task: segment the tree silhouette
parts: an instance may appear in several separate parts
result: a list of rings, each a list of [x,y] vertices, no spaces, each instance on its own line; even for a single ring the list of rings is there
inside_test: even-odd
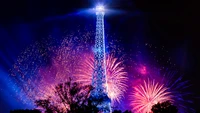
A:
[[[115,110],[111,113],[131,113],[131,111],[127,110],[123,112],[120,110]]]
[[[152,106],[152,109],[151,109],[153,113],[178,113],[178,108],[177,110],[176,106],[172,105],[173,104],[169,101],[166,101],[162,103],[158,103]]]
[[[102,105],[104,101],[109,101],[109,98],[106,96],[104,96],[96,98],[92,98],[90,97],[90,93],[94,88],[90,85],[84,86],[78,83],[72,81],[72,79],[70,79],[67,82],[59,84],[55,86],[55,91],[54,91],[57,98],[55,103],[55,98],[49,97],[45,99],[36,100],[35,102],[36,106],[37,106],[43,109],[45,113],[99,113],[101,110],[98,109],[98,105]],[[123,112],[120,110],[114,110],[113,113],[121,113]],[[130,113],[132,112],[127,110],[122,113]]]
[[[21,109],[19,110],[11,110],[10,113],[42,113],[40,111],[36,109],[32,110],[27,109],[23,110]]]
[[[36,100],[35,102],[36,106],[43,108],[45,111],[45,113],[83,113],[96,113],[99,111],[97,107],[97,105],[93,105],[91,99],[89,99],[89,95],[91,91],[92,89],[93,91],[93,87],[89,85],[87,86],[83,86],[77,83],[72,81],[72,79],[69,79],[69,81],[59,84],[55,87],[55,93],[58,98],[58,103],[56,103],[52,100],[54,99],[50,97],[46,99]]]
[[[122,113],[122,111],[120,110],[115,110],[111,113]]]
[[[122,113],[133,113],[131,111],[127,110]]]

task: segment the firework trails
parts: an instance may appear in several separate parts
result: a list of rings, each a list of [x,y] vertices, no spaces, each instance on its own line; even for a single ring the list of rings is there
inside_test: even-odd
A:
[[[92,45],[90,41],[90,32],[80,38],[72,37],[67,37],[60,42],[51,39],[51,42],[45,41],[34,44],[27,48],[18,58],[17,62],[13,65],[13,69],[11,71],[12,77],[16,84],[13,88],[16,92],[16,96],[22,101],[27,104],[34,105],[33,101],[40,99],[51,97],[55,104],[59,101],[55,94],[55,85],[67,81],[70,76],[76,81],[84,85],[90,85],[92,81],[92,75],[94,67],[94,60],[93,53],[91,50]],[[151,75],[144,75],[136,79],[129,81],[128,80],[127,72],[125,70],[124,62],[121,57],[115,57],[118,56],[112,51],[111,53],[106,55],[106,68],[108,91],[108,95],[112,101],[112,104],[116,102],[120,102],[124,95],[128,87],[129,82],[134,83],[133,92],[131,92],[130,101],[133,111],[140,113],[146,112],[150,112],[151,106],[159,102],[167,100],[171,100],[176,107],[183,113],[192,111],[193,110],[185,106],[192,103],[188,97],[189,92],[185,91],[186,88],[189,87],[189,83],[186,80],[185,82],[181,80],[181,77],[176,78],[177,75],[173,73],[157,74],[160,70],[152,71],[149,65],[146,69],[146,73],[148,73]],[[147,76],[151,78],[142,82],[138,81],[138,79],[145,79]]]
[[[158,103],[159,102],[163,102],[169,100],[171,100],[172,101],[170,92],[168,90],[164,85],[165,84],[158,84],[160,83],[153,81],[155,80],[151,80],[147,79],[149,80],[144,80],[141,84],[137,84],[139,85],[133,87],[134,89],[130,97],[131,102],[132,110],[138,113],[151,113],[151,109],[153,105]]]
[[[92,45],[90,42],[90,33],[86,34],[87,35],[81,35],[81,38],[71,37],[67,37],[61,41],[61,43],[57,43],[60,41],[57,41],[50,39],[50,41],[37,42],[26,49],[19,57],[17,61],[14,65],[12,71],[11,69],[11,74],[15,80],[16,84],[19,89],[15,88],[16,93],[20,100],[27,104],[32,104],[35,100],[47,98],[49,97],[54,98],[55,102],[58,100],[54,94],[54,87],[58,84],[67,81],[70,76],[75,80],[79,82],[83,83],[83,85],[90,85],[91,83],[94,66],[94,58],[91,49]],[[108,90],[108,94],[111,99],[119,102],[125,92],[127,88],[126,83],[128,79],[127,74],[123,65],[123,61],[118,58],[115,58],[114,55],[108,55],[107,60],[107,69],[106,74],[107,72]]]
[[[70,78],[76,82],[80,83],[83,85],[91,85],[94,80],[92,77],[95,71],[95,61],[96,61],[101,62],[97,59],[95,60],[95,51],[100,51],[95,48],[92,51],[92,47],[94,47],[94,33],[92,33],[87,30],[86,32],[78,32],[78,34],[69,35],[59,42],[55,39],[50,39],[50,41],[46,39],[40,42],[33,44],[20,54],[16,62],[11,70],[11,73],[15,86],[11,86],[15,93],[18,98],[24,103],[34,105],[34,100],[45,99],[50,97],[54,104],[59,104],[59,100],[55,93],[55,86],[60,83],[66,82]],[[128,73],[134,76],[132,80],[128,81],[128,74],[126,71],[124,64],[124,60],[120,57],[119,57],[123,50],[116,43],[109,40],[107,45],[103,44],[103,59],[99,59],[104,62],[104,56],[107,62],[103,64],[104,71],[100,70],[105,75],[102,75],[106,81],[106,83],[101,81],[102,87],[107,90],[108,96],[110,98],[113,105],[118,102],[120,103],[126,92],[128,88],[128,84],[134,84],[133,89],[130,95],[130,105],[133,111],[137,113],[151,113],[151,109],[153,105],[159,102],[163,102],[168,100],[172,102],[180,110],[178,111],[184,113],[191,110],[184,105],[192,103],[189,99],[185,99],[189,93],[184,91],[188,86],[188,81],[182,82],[182,77],[175,78],[176,75],[172,74],[160,74],[161,68],[164,69],[163,65],[158,69],[150,69],[155,66],[146,65],[138,63],[137,59],[142,59],[142,54],[136,55],[138,57],[134,63],[126,64],[131,71],[133,66],[137,69]],[[97,15],[102,17],[96,19],[102,21],[103,19],[103,15]],[[103,34],[103,40],[105,35],[101,32],[96,34]],[[103,7],[99,7],[100,12]],[[103,77],[99,77],[97,81]],[[103,22],[101,26],[104,27]],[[130,58],[132,61],[132,57],[127,57]],[[99,32],[101,30],[96,30]],[[142,79],[143,81],[139,81]]]
[[[120,102],[120,101],[124,94],[127,88],[127,84],[126,83],[128,80],[127,73],[123,65],[123,61],[119,60],[121,59],[116,58],[112,55],[108,55],[106,59],[106,69],[107,81],[108,95],[109,97],[112,101],[112,103],[117,102],[115,101]],[[79,69],[80,69],[78,73],[78,74],[75,75],[76,77],[77,82],[80,82],[85,85],[91,84],[92,80],[92,75],[94,68],[94,60],[93,55],[86,55],[83,62],[84,62]]]
[[[16,93],[20,100],[21,100],[25,103],[30,103],[30,101],[27,101],[25,97],[33,102],[38,99],[46,98],[50,96],[53,98],[54,96],[54,87],[58,84],[67,81],[69,77],[72,77],[78,64],[81,63],[76,59],[80,59],[80,54],[82,53],[83,47],[85,51],[86,50],[88,45],[84,44],[86,42],[80,42],[75,38],[69,37],[67,37],[60,42],[62,43],[57,44],[58,41],[53,41],[52,39],[49,43],[49,41],[37,42],[38,43],[32,45],[25,50],[19,57],[17,61],[14,65],[12,71],[11,69],[11,74],[15,80],[16,84],[19,89],[15,88]],[[87,36],[80,37],[86,40]]]

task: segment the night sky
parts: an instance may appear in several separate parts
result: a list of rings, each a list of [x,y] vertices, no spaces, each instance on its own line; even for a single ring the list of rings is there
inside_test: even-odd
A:
[[[200,48],[198,38],[200,37],[199,32],[200,19],[198,15],[198,4],[193,1],[171,0],[115,0],[102,0],[103,4],[110,9],[113,9],[105,16],[106,26],[105,30],[108,34],[113,36],[117,39],[121,39],[121,44],[124,48],[124,52],[127,54],[134,54],[130,52],[135,49],[139,45],[142,49],[142,45],[149,44],[159,47],[165,46],[165,50],[169,52],[162,53],[162,51],[156,51],[156,52],[170,57],[172,61],[180,72],[184,73],[185,80],[190,80],[192,85],[189,89],[193,92],[195,96],[191,97],[194,101],[194,107],[198,112],[200,109],[196,106],[200,106],[199,71],[200,59],[199,53]],[[11,96],[13,92],[9,87],[7,82],[9,79],[9,70],[17,59],[17,58],[24,49],[34,42],[45,38],[50,35],[55,38],[59,39],[70,32],[76,32],[78,28],[81,30],[91,26],[95,27],[95,16],[87,9],[95,7],[97,1],[93,0],[69,0],[46,0],[32,0],[12,1],[6,0],[4,1],[0,1],[0,113],[5,113],[12,109],[24,108],[23,104],[19,102]],[[165,62],[164,60],[161,65]]]

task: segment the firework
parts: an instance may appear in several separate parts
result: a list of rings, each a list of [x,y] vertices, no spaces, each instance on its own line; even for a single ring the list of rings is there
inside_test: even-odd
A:
[[[153,105],[158,103],[159,102],[163,102],[168,100],[172,101],[172,97],[170,92],[169,92],[167,87],[164,86],[164,84],[161,84],[157,82],[154,81],[156,80],[152,80],[148,79],[149,80],[144,80],[141,84],[137,84],[139,85],[133,87],[134,89],[130,97],[131,101],[132,110],[138,113],[151,113],[151,109]]]
[[[16,84],[14,91],[15,91],[17,95],[16,95],[19,100],[26,104],[32,104],[36,100],[45,98],[49,97],[53,98],[55,97],[54,92],[54,87],[58,84],[67,81],[70,76],[71,78],[74,72],[75,74],[75,69],[79,62],[78,60],[81,55],[83,49],[86,50],[88,45],[89,44],[82,44],[87,42],[82,42],[76,38],[67,37],[61,41],[62,42],[57,44],[58,41],[51,40],[39,42],[37,42],[26,49],[18,58],[17,62],[16,62],[11,70],[11,74]],[[87,38],[82,38],[85,39]]]
[[[16,93],[20,100],[27,104],[36,100],[40,99],[49,98],[47,97],[55,98],[55,102],[57,100],[54,94],[54,87],[58,84],[67,81],[70,76],[75,80],[77,78],[76,82],[80,82],[84,85],[91,85],[93,69],[94,58],[92,54],[91,47],[92,43],[90,39],[90,35],[86,34],[83,38],[73,37],[67,37],[59,43],[54,40],[38,42],[32,45],[25,50],[19,57],[12,70],[11,69],[11,74],[14,78],[16,82],[16,86],[21,90],[16,89]],[[124,68],[123,64],[123,60],[114,57],[114,55],[109,55],[107,58],[107,80],[108,94],[110,98],[114,101],[120,101],[124,94],[127,88],[126,83],[128,79],[127,74]],[[25,97],[29,100],[31,101],[26,101]],[[90,55],[84,54],[89,52]],[[77,76],[71,76],[75,74]],[[24,93],[24,95],[21,94]]]
[[[126,83],[128,80],[127,73],[123,65],[123,61],[118,58],[115,58],[114,55],[108,55],[106,59],[106,67],[107,85],[108,95],[109,97],[112,101],[112,103],[116,102],[120,102],[121,98],[122,98],[127,88],[127,84]],[[79,69],[77,74],[75,74],[77,82],[79,82],[85,85],[91,84],[92,82],[92,75],[94,68],[94,59],[93,55],[87,55],[89,54],[85,55],[83,62]]]
[[[181,76],[177,73],[179,72],[173,71],[166,71],[168,72],[164,72],[166,73],[162,75],[164,75],[163,80],[162,80],[164,84],[166,84],[167,87],[169,87],[169,89],[172,95],[173,95],[172,98],[174,102],[173,103],[178,109],[180,113],[192,113],[190,112],[194,113],[195,111],[192,107],[193,103],[192,98],[191,98],[193,94],[194,93],[191,93],[188,89],[191,85],[189,81],[187,80],[188,81],[183,80],[183,76]]]

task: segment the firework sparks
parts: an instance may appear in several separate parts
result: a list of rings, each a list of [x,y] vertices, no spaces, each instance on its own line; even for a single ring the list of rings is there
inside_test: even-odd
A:
[[[79,43],[79,39],[73,38],[74,40],[73,41],[71,37],[66,37],[66,38],[62,40],[60,44],[53,44],[58,42],[52,42],[52,39],[50,42],[46,41],[38,43],[38,42],[32,45],[25,50],[19,57],[17,61],[14,65],[12,71],[11,69],[11,74],[14,78],[13,79],[15,80],[17,87],[20,87],[20,91],[16,88],[15,90],[16,94],[20,94],[16,95],[18,99],[24,103],[29,104],[31,100],[32,102],[31,104],[36,100],[49,97],[54,98],[55,96],[53,95],[55,85],[67,81],[70,76],[71,78],[74,72],[75,74],[75,69],[79,62],[78,60],[83,49],[84,47],[84,51],[88,45],[81,43]],[[27,99],[24,99],[26,95]],[[24,93],[24,95],[21,94]]]
[[[128,80],[127,73],[123,65],[123,61],[121,61],[117,58],[116,58],[112,55],[108,55],[106,59],[106,69],[107,81],[107,85],[108,95],[109,97],[112,101],[112,103],[116,102],[120,102],[120,101],[124,94],[127,89],[127,85],[126,83]],[[77,82],[81,82],[82,84],[87,85],[92,83],[92,75],[94,68],[94,59],[92,55],[86,55],[83,62],[84,62],[79,69],[78,74],[76,74]]]
[[[172,96],[173,94],[172,98],[174,102],[173,104],[177,107],[180,113],[187,113],[194,112],[196,111],[192,108],[193,102],[191,99],[191,97],[193,93],[189,92],[188,88],[192,85],[190,83],[189,81],[185,81],[183,80],[183,76],[181,76],[175,71],[169,71],[165,73],[163,78],[163,80],[164,78],[163,83],[166,84],[167,87],[169,87],[171,94]]]
[[[152,81],[148,79],[149,80],[144,80],[143,83],[140,84],[132,88],[134,88],[134,89],[130,97],[131,102],[132,110],[138,113],[151,113],[151,109],[153,105],[158,103],[159,102],[163,102],[168,100],[172,101],[171,93],[167,90],[169,89],[165,87],[164,84],[159,84],[157,81],[156,83],[153,79]]]

